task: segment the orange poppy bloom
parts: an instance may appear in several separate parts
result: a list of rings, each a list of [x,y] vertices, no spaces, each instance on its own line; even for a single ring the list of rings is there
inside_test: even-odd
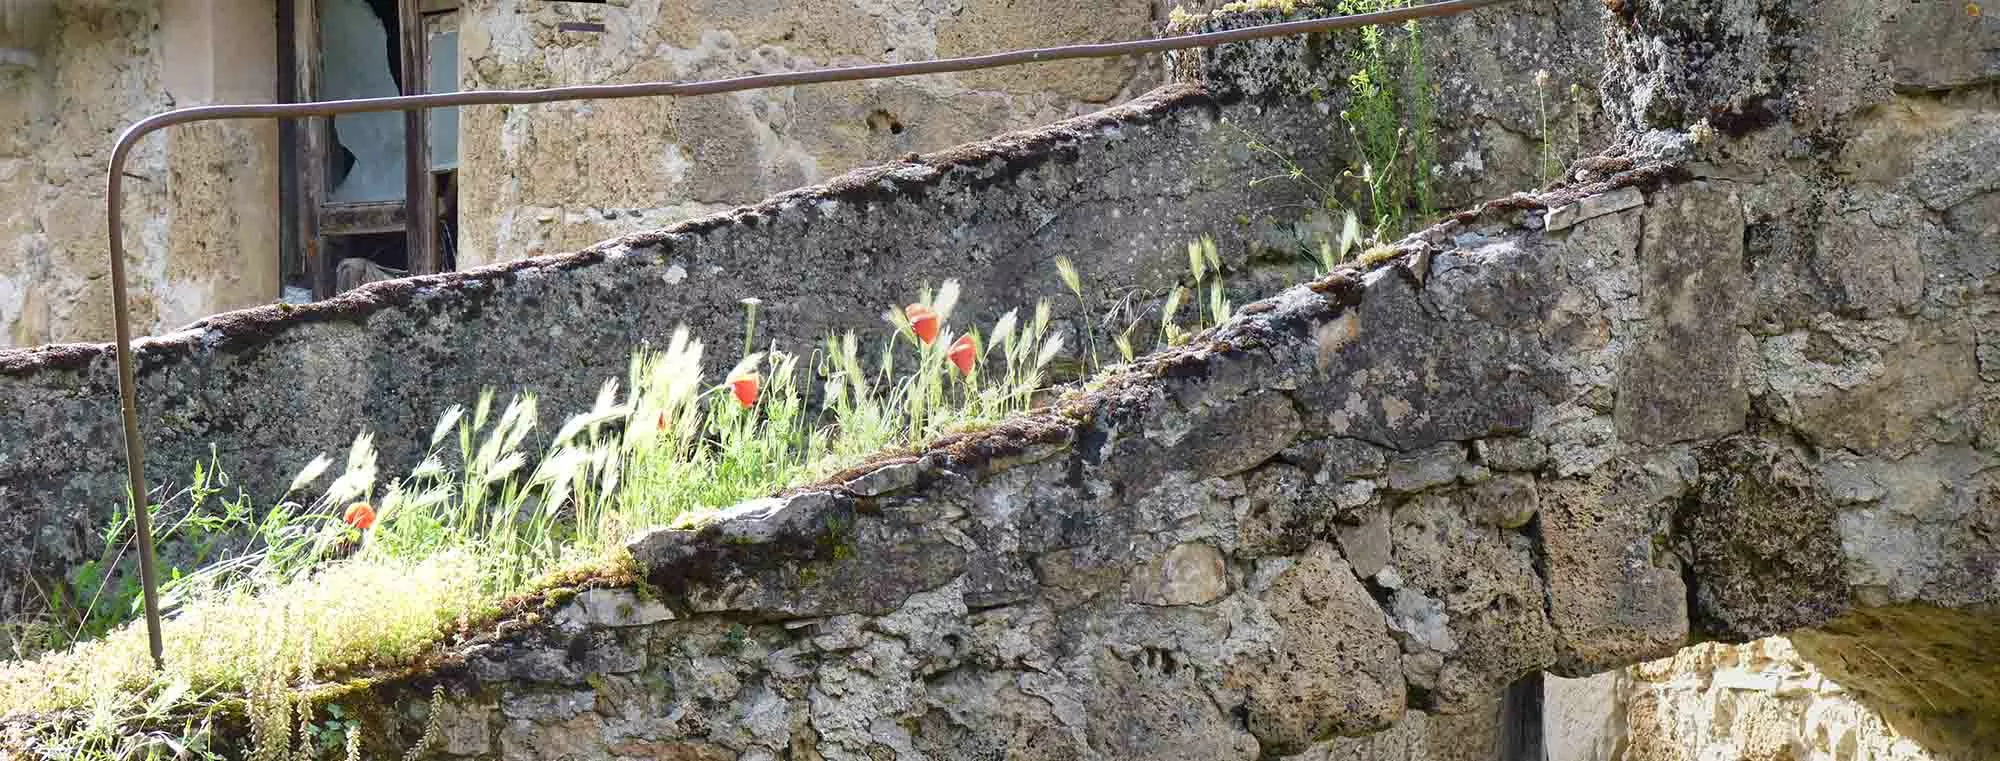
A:
[[[349,506],[343,514],[343,522],[359,530],[367,531],[374,525],[377,516],[371,506],[364,502],[358,502]]]
[[[947,355],[952,364],[963,374],[969,375],[972,371],[977,357],[977,346],[972,336],[965,335],[956,340],[952,345]]]
[[[733,379],[730,384],[734,396],[741,406],[746,409],[754,405],[759,397],[760,387],[760,374],[752,372]]]
[[[933,343],[937,338],[940,328],[940,320],[937,314],[927,306],[920,304],[911,304],[905,308],[905,315],[909,322],[913,331],[923,343],[927,345]]]

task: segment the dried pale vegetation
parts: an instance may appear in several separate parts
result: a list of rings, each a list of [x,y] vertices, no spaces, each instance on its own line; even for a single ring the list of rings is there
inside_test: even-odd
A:
[[[109,605],[106,579],[130,550],[129,521],[119,519],[106,534],[115,551],[94,567],[99,593],[87,600],[51,601],[74,609],[75,629],[49,633],[51,652],[0,666],[0,715],[30,716],[37,753],[64,758],[123,758],[137,742],[163,741],[186,750],[207,748],[221,698],[241,698],[261,752],[272,757],[349,742],[339,731],[289,731],[313,718],[309,694],[344,680],[417,662],[450,637],[498,616],[509,598],[589,575],[625,576],[624,538],[645,527],[692,523],[737,501],[827,477],[885,451],[907,450],[943,434],[984,426],[1046,400],[1051,363],[1065,350],[1066,336],[1051,327],[1051,304],[1007,312],[985,331],[955,332],[950,323],[960,289],[951,280],[916,303],[884,314],[894,334],[867,357],[855,332],[829,337],[807,355],[756,345],[757,301],[747,300],[741,358],[718,380],[706,370],[707,348],[682,328],[662,346],[637,350],[624,379],[605,382],[591,408],[565,420],[539,452],[528,451],[541,414],[532,394],[500,404],[490,391],[470,406],[449,409],[432,430],[428,455],[406,475],[385,477],[368,433],[358,435],[341,463],[323,456],[305,465],[279,503],[257,514],[213,467],[196,467],[192,485],[152,509],[183,516],[162,532],[240,530],[253,536],[166,584],[165,669],[156,671],[130,605]],[[1187,247],[1194,288],[1177,287],[1159,318],[1158,342],[1179,343],[1230,314],[1215,243],[1205,239]],[[1057,263],[1059,279],[1088,308],[1081,274],[1065,259]],[[1114,338],[1121,355],[1131,360],[1137,322]],[[1096,332],[1085,329],[1085,367],[1098,370]]]
[[[383,474],[368,432],[359,434],[341,462],[324,456],[306,464],[278,504],[255,509],[214,465],[196,466],[190,486],[148,507],[169,519],[159,533],[195,549],[165,587],[164,669],[154,670],[137,616],[129,511],[105,529],[106,556],[75,570],[61,589],[40,590],[54,616],[39,626],[40,656],[0,664],[0,720],[38,754],[69,759],[128,758],[164,750],[174,757],[209,757],[225,704],[250,724],[253,754],[269,758],[359,754],[357,726],[310,697],[346,679],[417,663],[450,638],[499,616],[507,600],[583,576],[629,574],[622,542],[637,529],[694,522],[741,500],[824,478],[886,451],[909,450],[943,434],[983,426],[1045,401],[1067,339],[1052,326],[1049,303],[1007,313],[987,329],[955,333],[951,323],[959,287],[949,281],[909,306],[884,313],[894,335],[866,352],[855,332],[829,337],[805,354],[756,342],[757,301],[747,300],[739,360],[720,377],[709,373],[709,349],[681,328],[664,343],[635,351],[625,378],[605,382],[593,405],[542,437],[538,401],[526,393],[501,403],[492,392],[441,416],[421,464],[399,476]],[[1350,107],[1341,114],[1361,161],[1342,177],[1314,180],[1283,154],[1253,139],[1250,148],[1278,161],[1281,179],[1298,183],[1316,208],[1345,217],[1339,238],[1300,252],[1311,267],[1323,273],[1403,228],[1405,212],[1431,210],[1423,167],[1431,163],[1429,86],[1414,25],[1397,38],[1367,29],[1357,49]],[[1233,315],[1215,242],[1205,238],[1186,247],[1190,280],[1167,293],[1161,308],[1116,330],[1083,319],[1073,352],[1086,375],[1153,345],[1176,345]],[[1119,311],[1089,300],[1081,272],[1059,257],[1056,272],[1085,316]],[[1405,4],[1405,0],[1343,0],[1337,10],[1358,12]]]

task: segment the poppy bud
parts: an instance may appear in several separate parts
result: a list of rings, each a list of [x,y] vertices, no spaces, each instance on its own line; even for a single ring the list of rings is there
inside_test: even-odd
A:
[[[905,308],[905,316],[909,321],[913,331],[923,343],[927,345],[933,343],[937,338],[940,327],[940,321],[938,315],[928,307],[921,304],[912,304]]]
[[[731,380],[730,385],[734,396],[741,406],[747,409],[753,406],[759,397],[760,387],[760,376],[756,373],[749,373]]]
[[[947,355],[951,363],[963,374],[970,375],[977,357],[977,350],[976,343],[971,335],[965,335],[956,340],[952,345]]]
[[[363,531],[369,530],[374,524],[377,516],[371,506],[364,502],[358,502],[349,506],[343,514],[343,520],[346,524]]]

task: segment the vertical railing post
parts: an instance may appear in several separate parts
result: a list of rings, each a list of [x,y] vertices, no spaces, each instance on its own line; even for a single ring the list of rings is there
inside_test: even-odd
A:
[[[133,354],[121,219],[123,164],[130,147],[126,137],[139,128],[137,124],[116,144],[110,164],[107,192],[108,236],[111,286],[114,292],[114,332],[130,504],[133,512],[139,555],[144,607],[150,654],[156,669],[164,669],[163,640],[151,507],[144,469],[144,442],[138,419],[135,358]]]

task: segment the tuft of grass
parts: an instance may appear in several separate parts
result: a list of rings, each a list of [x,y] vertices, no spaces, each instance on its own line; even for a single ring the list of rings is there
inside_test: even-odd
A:
[[[1435,86],[1430,77],[1421,26],[1413,19],[1394,31],[1371,26],[1358,30],[1346,50],[1353,72],[1346,78],[1347,105],[1338,113],[1359,164],[1344,170],[1338,178],[1323,179],[1311,175],[1287,154],[1252,136],[1247,147],[1275,161],[1279,172],[1251,181],[1251,187],[1282,179],[1301,185],[1319,210],[1336,213],[1348,208],[1367,211],[1368,239],[1392,239],[1407,232],[1412,213],[1426,219],[1437,214],[1437,203],[1431,177],[1437,166],[1437,130],[1435,122]],[[1375,12],[1411,6],[1414,0],[1340,0],[1333,9],[1344,15]]]
[[[1373,266],[1391,260],[1402,252],[1392,245],[1376,245],[1366,250],[1357,258],[1357,262],[1365,266]]]
[[[1250,181],[1252,188],[1281,179],[1298,185],[1310,200],[1295,205],[1333,215],[1346,222],[1339,241],[1321,241],[1316,249],[1302,242],[1298,253],[1323,275],[1369,241],[1393,240],[1410,231],[1412,219],[1429,219],[1439,208],[1432,177],[1437,168],[1436,87],[1430,77],[1421,25],[1414,19],[1398,29],[1369,27],[1358,30],[1346,49],[1351,72],[1346,79],[1346,105],[1338,114],[1356,160],[1337,177],[1324,178],[1307,171],[1290,155],[1257,136],[1249,136],[1246,147],[1274,163],[1277,172]],[[1340,14],[1361,14],[1411,6],[1415,0],[1340,0],[1331,7]]]
[[[1010,310],[985,334],[965,332],[979,349],[966,372],[949,358],[958,334],[949,325],[959,286],[949,280],[917,302],[939,320],[933,341],[921,338],[902,309],[884,315],[895,329],[869,367],[854,332],[829,337],[810,356],[754,347],[755,304],[746,303],[745,354],[719,380],[706,373],[705,346],[680,327],[662,347],[635,351],[625,379],[605,382],[590,409],[565,420],[540,453],[525,446],[540,424],[537,399],[524,393],[499,406],[492,391],[441,416],[419,466],[395,478],[381,472],[370,434],[357,435],[338,474],[333,457],[316,457],[294,478],[288,498],[332,477],[318,498],[275,505],[257,522],[251,545],[186,575],[171,589],[164,671],[153,671],[143,629],[130,625],[32,660],[0,664],[0,714],[53,712],[36,730],[40,749],[77,758],[122,757],[135,738],[181,718],[193,722],[222,694],[245,700],[258,756],[280,757],[330,736],[298,696],[354,670],[409,665],[432,653],[448,633],[496,616],[503,600],[584,573],[616,574],[629,563],[621,543],[635,529],[674,523],[797,483],[825,477],[878,451],[917,446],[937,435],[1028,410],[1066,340],[1050,330],[1050,305],[1040,302],[1027,320]],[[352,525],[345,517],[363,509],[375,516],[371,525]],[[170,742],[188,743],[201,729],[192,723]],[[818,380],[823,401],[809,406],[808,383]]]

